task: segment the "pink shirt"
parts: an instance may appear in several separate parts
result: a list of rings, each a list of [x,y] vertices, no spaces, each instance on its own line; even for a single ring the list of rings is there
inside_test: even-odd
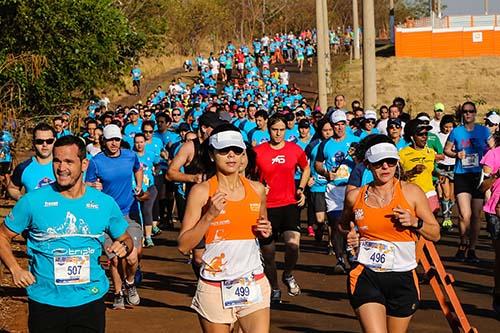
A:
[[[500,167],[500,147],[496,147],[496,148],[489,150],[486,154],[482,159],[480,163],[483,165],[489,166],[492,170],[491,175],[495,174],[499,171]],[[496,209],[495,211],[496,206],[499,201],[500,197],[500,177],[494,183],[491,188],[491,196],[489,200],[485,204],[483,207],[484,211],[491,214],[496,214]]]

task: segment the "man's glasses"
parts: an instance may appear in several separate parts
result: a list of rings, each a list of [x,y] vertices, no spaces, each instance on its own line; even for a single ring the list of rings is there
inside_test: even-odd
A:
[[[401,126],[396,125],[392,125],[387,128],[389,129],[401,129]]]
[[[155,132],[152,130],[143,130],[144,135],[145,134],[150,134]]]
[[[34,139],[35,146],[36,145],[43,145],[45,143],[48,145],[50,145],[54,143],[55,142],[55,138],[50,138],[48,139]]]
[[[226,155],[231,151],[233,151],[235,155],[240,155],[243,153],[244,149],[234,146],[224,148],[216,150],[218,154],[225,156]]]
[[[397,165],[398,160],[393,158],[387,158],[370,164],[376,169],[378,169],[380,168],[386,163],[388,167],[393,167]]]

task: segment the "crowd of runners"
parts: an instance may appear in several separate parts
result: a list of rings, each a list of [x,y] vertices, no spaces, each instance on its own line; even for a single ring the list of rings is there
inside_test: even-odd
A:
[[[312,65],[315,52],[315,35],[310,31],[278,35],[254,39],[251,46],[231,44],[205,58],[200,56],[183,64],[186,71],[199,71],[193,83],[175,79],[166,87],[158,86],[143,103],[111,109],[107,97],[90,105],[81,133],[70,132],[70,113],[54,118],[52,124],[40,123],[33,130],[34,156],[12,167],[11,149],[16,142],[5,129],[0,136],[0,179],[9,196],[18,202],[0,227],[0,257],[10,271],[15,285],[27,289],[29,304],[29,327],[31,332],[103,332],[105,327],[104,302],[111,280],[114,309],[125,309],[125,304],[140,306],[141,258],[143,247],[154,248],[154,237],[179,222],[178,248],[190,264],[199,282],[192,303],[204,332],[229,332],[237,321],[242,332],[268,332],[271,306],[279,306],[283,289],[294,298],[301,294],[300,282],[294,276],[302,236],[314,237],[326,255],[335,256],[334,271],[346,275],[349,299],[365,332],[405,332],[420,300],[415,242],[421,237],[436,243],[442,233],[458,227],[460,237],[455,260],[478,264],[476,249],[483,213],[499,260],[500,214],[500,153],[499,114],[491,112],[479,120],[475,103],[466,101],[456,111],[440,103],[411,117],[405,110],[405,100],[397,96],[390,105],[375,110],[337,94],[334,105],[322,111],[300,93],[283,64],[294,62],[302,72],[305,58]],[[8,242],[19,233],[27,239],[29,270],[20,268]],[[500,314],[500,264],[495,265],[494,309]],[[280,275],[275,262],[276,242],[284,242],[284,268]],[[130,73],[139,95],[142,75],[138,65]],[[450,217],[454,205],[459,216],[455,224]],[[306,216],[307,225],[302,229],[301,216]]]

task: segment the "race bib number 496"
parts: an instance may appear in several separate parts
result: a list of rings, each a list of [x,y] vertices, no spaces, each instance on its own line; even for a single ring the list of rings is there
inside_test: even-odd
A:
[[[374,241],[362,241],[360,245],[360,251],[357,260],[365,266],[374,270],[381,271],[391,270],[394,265],[394,256],[395,248],[392,244],[388,242]]]

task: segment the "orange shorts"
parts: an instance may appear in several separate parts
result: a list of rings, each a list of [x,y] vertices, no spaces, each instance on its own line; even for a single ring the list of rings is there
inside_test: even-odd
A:
[[[210,284],[200,278],[198,283],[196,292],[191,304],[191,308],[195,310],[200,316],[213,323],[228,324],[233,324],[239,319],[259,310],[271,307],[270,306],[270,296],[271,290],[268,278],[264,277],[255,282],[260,286],[262,293],[262,302],[248,306],[224,309],[223,304],[221,287]]]

